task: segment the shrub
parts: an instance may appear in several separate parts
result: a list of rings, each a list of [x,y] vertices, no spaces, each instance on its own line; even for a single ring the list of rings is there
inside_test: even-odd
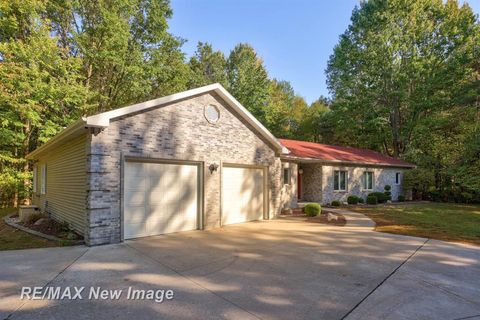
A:
[[[332,201],[331,204],[332,206],[336,206],[337,207],[341,205],[340,201],[336,200]]]
[[[367,198],[367,204],[376,205],[378,202],[378,200],[376,196],[374,195],[369,195]]]
[[[350,204],[357,204],[359,201],[359,197],[355,196],[356,195],[352,195],[347,198],[347,203]]]
[[[391,199],[391,197],[382,192],[373,192],[368,195],[369,196],[375,196],[377,199],[378,203],[385,203],[386,201]],[[368,204],[368,201],[367,202]]]
[[[403,195],[399,195],[398,198],[399,203],[400,202],[404,202],[405,200],[405,196]]]
[[[365,202],[363,198],[359,197],[358,199],[358,203],[364,204],[363,203]]]
[[[391,191],[391,186],[389,185],[385,185],[384,188],[385,191]]]
[[[320,204],[316,203],[309,203],[304,207],[304,211],[307,216],[311,216],[312,217],[316,216],[321,213],[321,208]]]

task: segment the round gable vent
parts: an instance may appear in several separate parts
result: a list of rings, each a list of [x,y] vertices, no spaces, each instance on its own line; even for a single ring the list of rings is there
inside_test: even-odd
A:
[[[220,114],[219,110],[216,106],[212,105],[207,105],[204,111],[206,119],[211,123],[215,123],[219,120],[220,116]]]

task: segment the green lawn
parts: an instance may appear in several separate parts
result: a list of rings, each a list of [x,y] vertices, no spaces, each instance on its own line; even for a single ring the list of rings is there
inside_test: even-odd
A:
[[[422,203],[420,204],[411,204],[389,205],[374,207],[356,207],[351,210],[354,211],[364,213],[377,223],[376,231],[415,236],[424,237],[448,241],[465,242],[480,245],[480,205],[446,204],[448,203]]]
[[[15,208],[0,208],[0,250],[11,250],[32,248],[49,247],[58,246],[62,245],[61,243],[54,241],[49,240],[29,234],[23,231],[13,228],[9,226],[4,223],[3,218],[7,215],[15,211]]]

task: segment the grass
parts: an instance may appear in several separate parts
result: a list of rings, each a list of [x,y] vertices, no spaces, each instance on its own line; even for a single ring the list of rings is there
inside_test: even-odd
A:
[[[35,236],[20,230],[14,228],[9,226],[4,223],[3,218],[16,210],[15,208],[0,208],[0,250],[11,250],[35,248],[61,246],[64,244],[61,242],[48,240],[40,237]]]
[[[416,204],[388,205],[375,207],[355,207],[352,211],[363,213],[375,221],[377,225],[376,230],[382,232],[423,237],[441,240],[470,243],[480,245],[480,205],[453,204],[447,203],[418,203]]]

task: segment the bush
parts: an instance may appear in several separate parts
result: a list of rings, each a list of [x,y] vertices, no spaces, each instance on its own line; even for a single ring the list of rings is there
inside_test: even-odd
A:
[[[337,207],[341,205],[340,201],[336,200],[332,201],[331,204],[332,206],[336,206]]]
[[[389,185],[385,185],[384,188],[385,191],[391,191],[391,186]]]
[[[369,195],[367,198],[367,204],[374,205],[376,205],[378,202],[378,200],[376,196],[374,195]]]
[[[382,192],[373,192],[368,195],[369,196],[375,196],[377,199],[378,203],[384,203],[389,200],[391,200],[391,196],[389,196]],[[367,202],[368,204],[368,201]]]
[[[347,198],[347,203],[350,204],[357,204],[359,201],[359,197],[355,196],[356,195],[352,195]]]
[[[400,202],[404,202],[405,200],[405,196],[403,195],[399,195],[398,198],[399,203]]]
[[[304,211],[307,216],[311,216],[312,217],[316,216],[321,213],[321,208],[320,204],[316,203],[309,203],[304,207]]]
[[[358,199],[358,203],[364,204],[363,203],[365,202],[363,198],[359,197]]]

